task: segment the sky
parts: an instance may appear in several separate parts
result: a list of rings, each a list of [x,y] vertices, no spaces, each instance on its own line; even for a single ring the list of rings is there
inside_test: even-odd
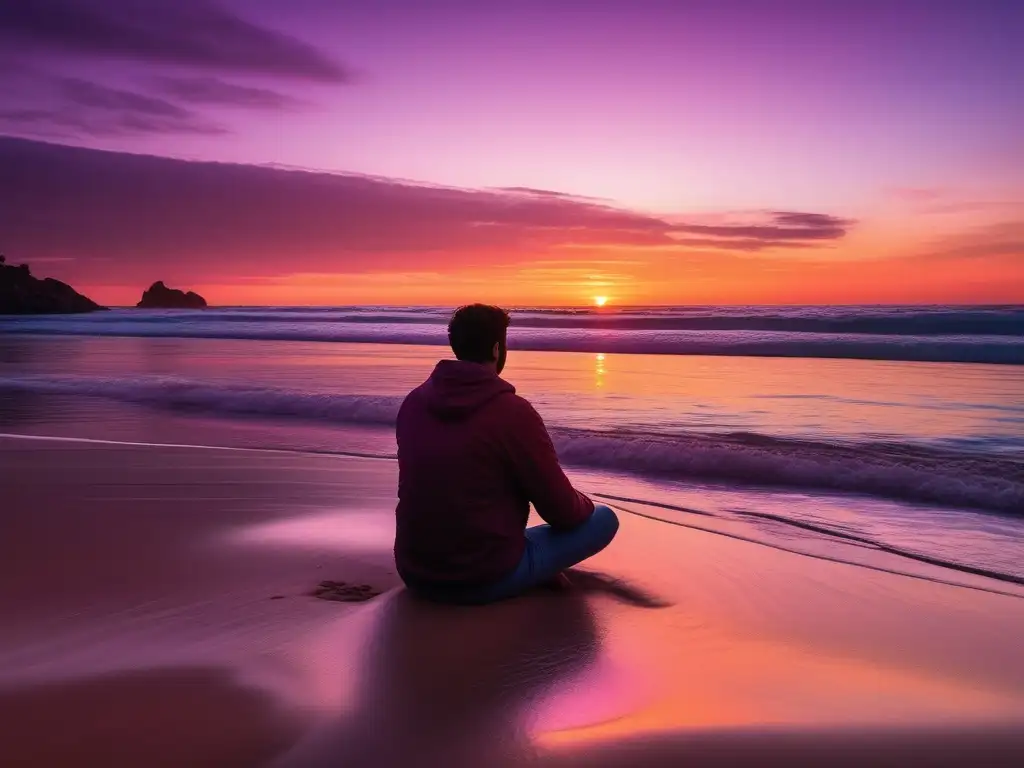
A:
[[[132,304],[154,280],[201,292],[214,304],[454,304],[477,300],[516,305],[591,304],[600,296],[615,304],[882,303],[1024,303],[1024,45],[1024,4],[1013,0],[741,0],[505,1],[321,0],[0,0],[0,251],[107,304]]]

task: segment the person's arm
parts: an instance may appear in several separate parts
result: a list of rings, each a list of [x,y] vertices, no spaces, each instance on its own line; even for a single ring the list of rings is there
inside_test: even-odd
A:
[[[520,398],[516,399],[508,445],[509,457],[518,481],[542,519],[555,528],[572,528],[586,521],[594,510],[593,502],[573,487],[560,466],[556,452],[542,418],[528,402]]]

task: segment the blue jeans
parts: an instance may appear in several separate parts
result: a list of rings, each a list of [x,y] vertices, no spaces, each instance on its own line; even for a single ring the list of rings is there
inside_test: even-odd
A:
[[[596,505],[593,514],[583,523],[573,529],[555,529],[548,525],[538,525],[525,530],[526,546],[520,562],[512,572],[495,582],[481,585],[411,585],[414,592],[426,598],[440,602],[464,604],[484,604],[509,598],[551,581],[564,570],[596,554],[608,546],[616,534],[619,524],[616,514],[608,506]]]

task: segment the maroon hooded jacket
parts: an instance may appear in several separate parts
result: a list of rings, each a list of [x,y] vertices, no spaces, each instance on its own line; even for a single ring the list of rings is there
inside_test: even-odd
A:
[[[405,581],[439,584],[477,584],[495,581],[515,569],[525,549],[524,533],[531,501],[539,515],[555,528],[570,528],[584,522],[594,510],[593,502],[573,488],[563,472],[542,419],[532,406],[489,367],[471,362],[447,360],[439,362],[429,379],[406,397],[397,418],[399,477],[395,555],[398,572]]]

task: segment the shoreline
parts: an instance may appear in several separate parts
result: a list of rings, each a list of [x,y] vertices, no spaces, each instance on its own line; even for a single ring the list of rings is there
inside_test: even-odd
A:
[[[1024,592],[1007,591],[1024,584],[1024,577],[929,556],[890,546],[848,533],[766,513],[746,511],[739,513],[742,517],[775,522],[872,548],[879,553],[893,555],[895,564],[874,564],[870,562],[845,559],[839,556],[788,547],[779,542],[756,538],[724,528],[706,527],[656,514],[658,509],[723,522],[715,513],[648,499],[625,497],[587,488],[587,492],[621,512],[661,523],[731,538],[805,557],[864,568],[903,577],[928,580],[935,583],[1012,597],[1024,597]],[[71,435],[43,435],[0,431],[0,439],[133,448],[152,448],[227,451],[318,457],[342,460],[375,461],[393,463],[398,459],[395,454],[296,447],[279,447],[142,441],[96,438]],[[922,564],[936,568],[930,575],[898,568],[900,562],[906,565]],[[969,581],[954,581],[940,575],[947,571],[966,576]],[[839,499],[844,495],[839,490],[799,489],[834,495]],[[623,503],[642,506],[647,512],[627,507]],[[1004,590],[993,582],[1003,582],[1008,585]],[[773,487],[767,489],[754,486],[755,490],[780,490]],[[574,467],[576,472],[586,472],[587,468]]]

